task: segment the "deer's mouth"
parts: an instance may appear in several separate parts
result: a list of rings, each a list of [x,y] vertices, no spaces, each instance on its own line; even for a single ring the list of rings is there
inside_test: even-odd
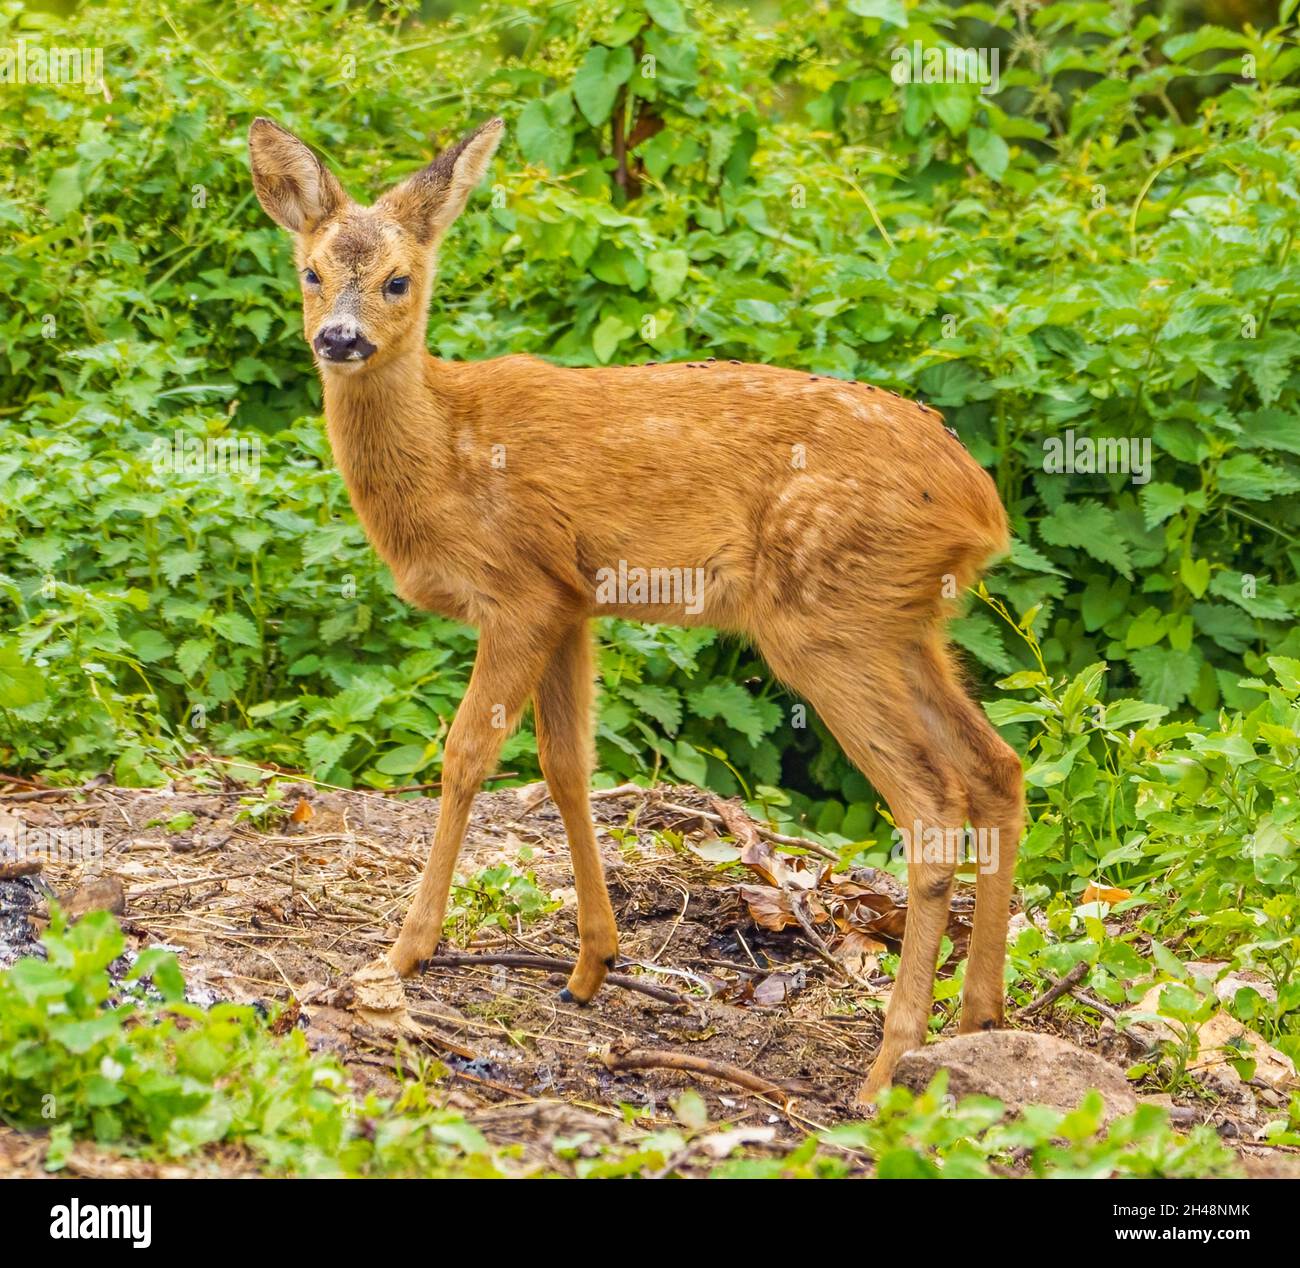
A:
[[[355,322],[346,320],[328,323],[320,329],[312,341],[313,349],[322,360],[334,364],[358,363],[366,360],[376,352],[376,346],[367,339]]]

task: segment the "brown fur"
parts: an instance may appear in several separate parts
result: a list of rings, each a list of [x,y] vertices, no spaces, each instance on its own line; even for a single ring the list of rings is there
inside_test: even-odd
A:
[[[319,275],[320,287],[304,287],[304,329],[309,342],[339,311],[352,313],[375,352],[362,363],[320,363],[330,443],[366,532],[406,600],[479,627],[479,652],[466,695],[447,737],[441,817],[425,873],[390,959],[404,976],[435,951],[470,803],[529,698],[536,703],[540,761],[573,851],[581,949],[568,989],[581,1002],[596,993],[616,952],[617,937],[589,811],[592,734],[591,616],[716,626],[753,640],[778,676],[806,697],[888,803],[897,824],[998,828],[1001,848],[998,870],[979,877],[974,935],[964,990],[963,1031],[1001,1023],[1006,925],[1022,808],[1020,762],[962,690],[944,639],[945,598],[971,583],[984,562],[1007,547],[1007,520],[992,483],[932,410],[865,385],[762,365],[709,362],[569,370],[523,355],[464,365],[434,359],[423,346],[438,241],[484,174],[500,135],[499,120],[488,123],[368,210],[335,195],[330,175],[295,137],[260,119],[250,133],[255,187],[268,213],[295,232],[298,265]],[[954,866],[909,861],[910,905],[902,963],[867,1092],[886,1084],[900,1054],[924,1040]],[[596,603],[598,571],[627,568],[702,569],[703,609],[693,614],[673,599]],[[408,296],[388,297],[384,281],[410,276]]]

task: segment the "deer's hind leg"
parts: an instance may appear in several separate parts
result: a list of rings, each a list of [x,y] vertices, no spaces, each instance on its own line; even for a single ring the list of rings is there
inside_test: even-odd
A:
[[[596,994],[618,954],[617,930],[605,880],[590,809],[589,786],[594,763],[593,740],[593,674],[590,631],[585,620],[566,632],[544,671],[534,697],[539,759],[551,796],[561,814],[568,839],[577,891],[577,910],[580,945],[578,960],[566,988],[567,997],[585,1004]]]
[[[960,1033],[999,1027],[1003,1021],[1005,951],[1015,864],[1024,816],[1022,767],[1018,754],[1000,736],[979,707],[962,688],[949,656],[937,639],[925,648],[920,661],[919,696],[929,724],[949,752],[958,756],[967,792],[968,820],[974,834],[978,860],[975,919],[963,988]]]
[[[859,630],[851,634],[820,635],[816,642],[802,641],[800,630],[788,629],[759,643],[772,669],[811,703],[852,761],[883,796],[908,844],[908,908],[900,968],[887,1012],[882,1043],[861,1095],[866,1098],[887,1084],[901,1054],[924,1043],[932,1003],[937,954],[948,921],[949,897],[957,859],[951,851],[920,848],[936,830],[944,842],[954,839],[966,821],[966,791],[961,763],[928,724],[918,701],[915,662],[920,650],[915,638],[903,639],[897,630]]]

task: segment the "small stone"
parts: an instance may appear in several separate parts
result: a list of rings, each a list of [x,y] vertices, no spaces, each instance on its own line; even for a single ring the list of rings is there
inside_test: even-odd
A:
[[[995,1096],[1013,1116],[1028,1104],[1045,1105],[1061,1111],[1072,1111],[1089,1091],[1098,1090],[1105,1101],[1105,1122],[1132,1112],[1138,1103],[1122,1071],[1106,1061],[1055,1036],[1024,1031],[991,1031],[959,1036],[904,1053],[896,1069],[894,1081],[921,1093],[941,1068],[949,1072],[948,1093],[957,1099],[970,1095]]]

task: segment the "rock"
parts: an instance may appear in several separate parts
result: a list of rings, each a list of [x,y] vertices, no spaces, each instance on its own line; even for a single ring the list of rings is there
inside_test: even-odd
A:
[[[93,911],[107,911],[116,915],[124,914],[126,904],[124,887],[119,877],[108,875],[89,877],[68,897],[62,902],[63,911],[70,921],[75,921]]]
[[[949,1071],[948,1092],[958,1099],[968,1095],[992,1096],[1005,1103],[1009,1113],[1016,1113],[1025,1105],[1040,1104],[1064,1111],[1073,1110],[1090,1090],[1099,1090],[1105,1102],[1105,1122],[1132,1112],[1138,1103],[1122,1072],[1102,1059],[1055,1036],[1025,1031],[990,1031],[960,1036],[910,1051],[901,1058],[893,1081],[922,1092],[941,1068]]]

